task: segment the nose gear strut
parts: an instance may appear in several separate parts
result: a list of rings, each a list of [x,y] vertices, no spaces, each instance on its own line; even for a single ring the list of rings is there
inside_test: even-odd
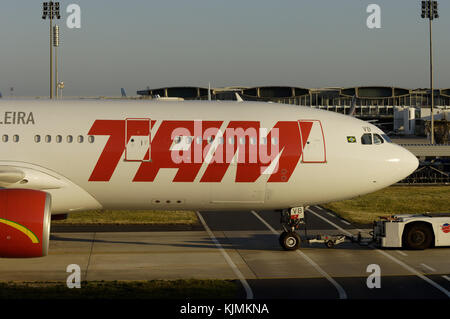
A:
[[[299,235],[295,232],[299,228],[301,224],[305,224],[304,217],[304,207],[297,207],[287,210],[282,210],[281,215],[281,224],[284,230],[281,234],[279,238],[279,242],[283,249],[288,250],[295,250],[299,248],[301,240]]]

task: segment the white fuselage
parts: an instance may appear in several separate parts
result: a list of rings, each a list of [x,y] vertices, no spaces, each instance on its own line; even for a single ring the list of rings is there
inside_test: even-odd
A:
[[[87,100],[65,101],[28,101],[2,100],[0,104],[0,186],[6,188],[23,188],[44,190],[52,195],[52,214],[98,209],[156,209],[179,210],[274,209],[310,205],[350,198],[375,191],[397,182],[412,173],[417,167],[418,161],[410,152],[385,140],[378,144],[361,144],[361,137],[365,134],[382,136],[383,132],[373,125],[351,117],[305,107],[270,103],[135,101],[122,100],[116,101]]]

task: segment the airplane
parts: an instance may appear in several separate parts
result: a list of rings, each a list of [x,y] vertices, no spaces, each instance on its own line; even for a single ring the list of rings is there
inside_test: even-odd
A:
[[[286,218],[282,223],[284,230],[280,237],[280,244],[286,250],[297,250],[300,239],[295,230],[298,220],[298,212],[308,206],[347,199],[382,189],[403,179],[418,168],[418,159],[407,150],[395,144],[376,126],[352,117],[332,112],[294,105],[258,102],[214,101],[90,100],[57,101],[45,100],[1,100],[0,104],[1,146],[0,171],[0,257],[22,258],[47,256],[48,252],[51,219],[68,213],[104,209],[203,210],[227,211],[232,210],[274,210]]]

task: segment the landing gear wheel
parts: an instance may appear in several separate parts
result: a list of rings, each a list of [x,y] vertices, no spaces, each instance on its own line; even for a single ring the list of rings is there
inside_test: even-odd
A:
[[[300,236],[295,232],[287,232],[285,231],[280,235],[279,240],[280,244],[284,250],[290,251],[297,250],[300,246]]]
[[[430,247],[432,241],[433,235],[430,229],[426,225],[420,224],[412,225],[408,230],[407,228],[404,238],[404,243],[407,248],[415,250],[423,250]]]

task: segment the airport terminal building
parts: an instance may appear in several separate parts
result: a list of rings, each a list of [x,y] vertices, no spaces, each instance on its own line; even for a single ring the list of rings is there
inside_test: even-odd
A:
[[[314,89],[288,86],[262,86],[258,87],[236,87],[214,88],[210,91],[211,99],[224,100],[236,100],[236,92],[243,100],[274,102],[306,106],[345,114],[349,114],[350,109],[355,106],[354,116],[367,120],[376,120],[384,125],[383,130],[396,134],[425,136],[427,132],[426,124],[431,118],[430,106],[431,102],[431,93],[429,89],[408,89],[395,87],[373,86],[342,88],[335,87]],[[196,87],[164,87],[166,88],[149,89],[137,91],[138,95],[145,98],[159,97],[164,98],[181,98],[187,100],[203,100],[208,99],[208,88]],[[434,121],[450,120],[450,89],[436,89],[434,93]],[[448,135],[443,134],[442,139],[437,141],[438,145],[448,143]]]
[[[351,107],[353,98],[355,98],[357,108],[360,116],[383,114],[393,115],[393,110],[395,106],[425,108],[431,106],[431,95],[429,89],[409,89],[394,87],[384,87],[380,86],[341,88],[337,87],[313,89],[308,88],[284,86],[262,86],[258,87],[235,87],[211,88],[212,99],[225,100],[235,99],[235,93],[239,93],[244,100],[263,101],[269,101],[307,106],[343,112]],[[208,98],[208,87],[168,87],[153,89],[140,90],[136,93],[143,97],[176,97],[188,100]],[[450,108],[450,89],[435,89],[434,93],[435,107]]]

